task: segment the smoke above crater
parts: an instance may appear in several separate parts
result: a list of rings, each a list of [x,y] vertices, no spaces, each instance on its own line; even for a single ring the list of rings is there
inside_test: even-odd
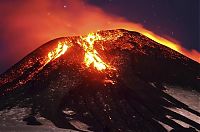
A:
[[[139,32],[154,40],[167,46],[199,62],[200,60],[197,58],[200,56],[199,52],[193,50],[189,51],[183,48],[180,43],[175,40],[165,38],[159,35],[154,34],[153,31],[150,31],[144,28],[141,24],[137,23],[131,22],[122,17],[116,16],[105,12],[100,8],[93,5],[88,4],[87,1],[75,0],[56,0],[58,1],[50,0],[36,0],[32,1],[20,0],[13,1],[9,0],[1,1],[0,8],[1,23],[0,28],[1,31],[0,36],[0,72],[2,72],[21,59],[26,55],[38,47],[42,44],[48,41],[56,38],[65,36],[82,35],[99,30],[117,29],[122,28]]]

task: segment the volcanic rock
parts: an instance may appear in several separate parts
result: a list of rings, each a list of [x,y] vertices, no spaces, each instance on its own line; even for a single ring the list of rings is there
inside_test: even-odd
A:
[[[179,130],[186,130],[183,126],[171,119],[180,120],[190,125],[189,130],[200,130],[200,125],[199,123],[167,108],[172,108],[183,109],[199,117],[199,112],[192,109],[190,107],[169,95],[164,90],[164,85],[173,85],[180,86],[188,90],[192,89],[198,91],[200,90],[199,71],[200,64],[175,51],[156,42],[137,32],[120,29],[114,30],[100,31],[96,33],[103,39],[94,40],[94,47],[105,64],[106,69],[98,70],[92,63],[88,68],[84,63],[84,56],[86,52],[81,45],[83,36],[65,37],[55,39],[43,45],[25,57],[0,76],[0,110],[9,109],[16,106],[24,108],[25,107],[31,108],[31,113],[33,116],[39,114],[43,117],[51,121],[56,127],[84,131],[111,131],[156,132],[154,131],[163,132],[168,131],[162,124],[170,126],[174,131]],[[70,45],[66,52],[57,58],[47,61],[48,53],[57,46],[59,42],[66,42]],[[30,120],[37,120],[32,118]]]

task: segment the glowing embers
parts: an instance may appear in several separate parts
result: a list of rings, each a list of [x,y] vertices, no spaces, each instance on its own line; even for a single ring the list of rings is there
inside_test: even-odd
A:
[[[84,55],[84,59],[83,61],[86,66],[86,67],[90,67],[91,65],[95,66],[93,67],[99,71],[101,71],[107,69],[115,69],[110,67],[112,66],[110,66],[101,59],[99,54],[95,48],[94,49],[94,45],[95,41],[102,40],[104,39],[98,34],[96,33],[90,33],[85,37],[81,37],[81,40],[79,41],[78,42],[81,47],[82,47],[85,52]],[[48,58],[46,62],[46,64],[51,61],[54,60],[59,57],[67,51],[70,46],[66,41],[62,41],[64,42],[58,42],[58,44],[57,48],[54,49],[48,53]]]
[[[83,48],[85,52],[84,58],[84,62],[87,67],[90,67],[93,63],[94,68],[100,71],[103,70],[111,68],[111,66],[110,66],[101,59],[99,54],[95,48],[94,47],[95,40],[96,41],[104,39],[98,34],[91,33],[89,34],[85,37],[81,37],[82,41],[83,42],[79,42],[80,46],[83,47]]]
[[[58,44],[57,48],[56,48],[48,53],[48,59],[47,63],[50,62],[50,61],[55,59],[59,57],[65,53],[70,46],[66,44],[68,43],[65,41],[63,42],[58,42]]]

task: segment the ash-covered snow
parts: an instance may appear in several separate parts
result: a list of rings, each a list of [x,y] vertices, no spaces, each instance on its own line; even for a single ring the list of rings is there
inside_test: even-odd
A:
[[[13,107],[12,109],[8,109],[1,111],[0,112],[0,132],[55,132],[53,131],[60,132],[76,132],[78,131],[67,129],[63,129],[55,127],[53,123],[44,118],[39,115],[36,116],[36,119],[43,125],[27,125],[26,122],[23,121],[23,118],[28,116],[31,113],[30,108],[25,108]]]

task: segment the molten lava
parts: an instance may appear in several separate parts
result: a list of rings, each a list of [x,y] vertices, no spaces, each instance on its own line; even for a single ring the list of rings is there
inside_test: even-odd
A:
[[[87,68],[93,66],[96,70],[101,71],[108,69],[109,70],[117,70],[107,62],[104,61],[102,57],[99,53],[97,49],[95,49],[95,42],[98,41],[114,40],[123,35],[122,34],[121,32],[116,32],[113,36],[107,35],[110,37],[104,37],[97,33],[90,33],[86,36],[81,36],[79,40],[77,40],[77,43],[81,46],[84,51],[84,58],[83,62]],[[49,52],[47,56],[48,56],[47,59],[41,69],[48,63],[53,60],[54,60],[62,55],[67,51],[69,47],[71,47],[67,41],[62,41],[64,42],[58,42],[58,44],[56,48]],[[178,52],[183,53],[179,51],[184,51],[184,49],[180,46],[168,40],[158,36],[150,32],[146,32],[142,30],[141,32],[146,36],[157,42],[166,46]],[[198,62],[200,61],[196,58],[192,56],[189,57],[194,58]],[[105,47],[104,48],[102,44],[101,46],[101,50],[103,51]],[[189,56],[188,54],[187,56]],[[198,56],[197,54],[196,56]]]
[[[128,20],[120,16],[112,15],[106,12],[97,6],[95,6],[86,0],[64,0],[64,2],[58,2],[46,0],[40,1],[39,0],[33,1],[29,0],[29,1],[18,2],[18,6],[15,6],[15,8],[9,8],[13,6],[13,2],[6,2],[0,5],[0,11],[8,15],[0,15],[3,17],[1,19],[3,23],[2,30],[2,34],[3,40],[5,39],[7,48],[0,48],[0,56],[1,68],[10,66],[16,62],[28,53],[37,48],[41,44],[49,40],[63,36],[72,36],[84,34],[88,33],[92,31],[112,29],[124,29],[132,31],[136,31],[141,33],[152,39],[157,42],[171,48],[188,57],[200,63],[200,55],[199,51],[193,50],[188,50],[182,47],[181,43],[164,37],[163,34],[155,34],[153,30],[146,29],[145,25]],[[67,8],[61,8],[63,3],[66,3]],[[16,40],[16,34],[24,37],[18,37]],[[74,16],[74,12],[78,13]],[[15,41],[13,44],[13,39]],[[103,67],[105,68],[105,64]]]
[[[86,67],[90,67],[93,63],[94,68],[98,70],[99,71],[105,70],[107,68],[111,68],[111,66],[110,66],[103,61],[100,57],[99,53],[97,51],[94,47],[95,40],[96,41],[104,39],[98,34],[90,33],[85,37],[81,37],[81,43],[80,41],[78,42],[79,44],[83,49],[85,51],[84,60],[83,60]],[[48,59],[45,64],[45,65],[51,61],[54,60],[62,55],[66,52],[69,47],[71,47],[72,46],[68,45],[66,41],[62,42],[58,42],[58,46],[53,50],[48,53]]]
[[[37,50],[20,61],[20,64],[16,64],[13,68],[1,76],[0,83],[0,87],[4,87],[4,85],[8,84],[14,80],[18,77],[21,77],[16,81],[14,81],[13,86],[6,89],[2,91],[11,91],[24,85],[29,83],[32,79],[40,76],[40,73],[44,73],[45,76],[51,74],[54,70],[54,68],[58,68],[60,66],[65,69],[66,67],[70,68],[74,68],[74,66],[77,66],[77,72],[85,77],[94,81],[103,82],[104,85],[117,84],[122,74],[128,74],[123,71],[127,69],[127,65],[131,63],[130,68],[134,67],[134,71],[144,71],[147,69],[152,70],[157,64],[162,65],[161,59],[166,63],[169,63],[169,68],[179,66],[174,64],[185,64],[184,66],[190,65],[193,74],[193,70],[197,64],[186,57],[164,46],[160,45],[154,41],[137,32],[133,32],[122,29],[118,29],[116,30],[112,30],[100,31],[96,33],[91,33],[85,36],[81,36],[63,37],[49,42],[42,46]],[[152,76],[153,70],[152,72],[148,72],[148,76]],[[195,73],[193,78],[199,78]],[[162,66],[162,69],[167,69],[168,67]],[[165,74],[160,71],[157,72],[162,73],[158,76]],[[62,58],[58,58],[64,54],[65,54]],[[70,54],[72,56],[66,56]],[[172,71],[173,73],[177,71]],[[68,51],[66,55],[65,53]],[[49,63],[53,61],[53,63]],[[157,70],[157,68],[153,69]]]
[[[84,61],[85,64],[88,68],[92,63],[94,67],[95,68],[100,71],[103,70],[104,70],[109,67],[111,67],[103,61],[100,57],[97,51],[94,47],[94,42],[100,40],[102,40],[102,37],[96,33],[97,34],[91,33],[89,33],[88,36],[84,37],[81,38],[83,43],[79,43],[83,48],[85,52]]]
[[[59,57],[65,53],[69,47],[69,44],[68,46],[66,41],[64,42],[58,42],[58,44],[57,48],[56,48],[48,53],[48,59],[47,63],[51,61],[52,60],[53,60]]]

